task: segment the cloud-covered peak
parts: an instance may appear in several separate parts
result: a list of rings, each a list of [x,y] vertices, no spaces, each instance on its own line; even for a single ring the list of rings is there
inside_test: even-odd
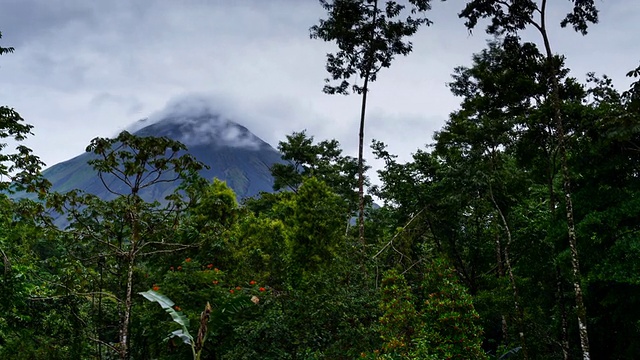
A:
[[[158,112],[151,115],[149,119],[150,123],[155,123],[170,118],[175,118],[179,117],[192,118],[215,115],[219,115],[223,107],[221,99],[216,99],[212,96],[208,96],[200,94],[188,94],[175,97],[169,100],[164,108]]]
[[[224,101],[203,95],[185,95],[171,99],[163,109],[151,115],[149,118],[141,120],[128,129],[141,135],[167,136],[183,143],[189,147],[206,145],[244,148],[257,150],[266,144],[244,127],[224,117],[225,109]]]

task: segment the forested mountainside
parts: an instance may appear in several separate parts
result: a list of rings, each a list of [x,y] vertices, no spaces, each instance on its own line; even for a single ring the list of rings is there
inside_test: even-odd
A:
[[[371,149],[384,166],[374,172],[366,166],[362,149],[356,157],[345,155],[336,139],[317,139],[303,131],[290,134],[274,150],[240,126],[215,117],[165,118],[135,133],[123,132],[113,138],[96,138],[88,145],[86,154],[41,173],[42,162],[25,145],[0,147],[0,256],[0,358],[25,359],[578,359],[640,359],[640,67],[629,66],[630,87],[620,90],[610,77],[589,74],[585,83],[571,76],[563,57],[551,50],[554,43],[547,31],[546,1],[503,1],[469,0],[459,14],[470,30],[488,18],[488,33],[496,37],[468,63],[455,68],[449,88],[461,101],[427,147],[417,150],[410,161],[400,162],[385,143],[372,141]],[[337,43],[338,51],[327,56],[327,94],[355,93],[362,100],[359,136],[363,147],[368,91],[375,91],[375,77],[399,56],[411,53],[410,37],[428,22],[429,1],[336,0],[319,2],[328,13],[311,31],[312,37]],[[553,20],[584,34],[599,17],[593,1],[572,1],[565,18]],[[0,137],[21,143],[33,128],[13,109],[4,105],[0,109]],[[68,226],[62,229],[54,225],[51,212],[66,214]],[[273,189],[238,203],[239,191],[252,195],[268,183]],[[206,164],[226,164],[228,172],[204,172]],[[539,36],[539,44],[518,37],[527,29]],[[33,194],[31,199],[6,196],[21,190]],[[90,186],[80,185],[94,173],[99,180]],[[260,180],[245,182],[253,172]],[[14,51],[0,46],[0,55]],[[230,175],[225,183],[215,178]]]

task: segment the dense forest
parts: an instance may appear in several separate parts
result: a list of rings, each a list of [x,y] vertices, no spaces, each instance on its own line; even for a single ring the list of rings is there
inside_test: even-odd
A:
[[[428,147],[416,150],[410,162],[400,163],[383,142],[370,143],[376,157],[384,162],[375,182],[363,158],[367,93],[375,90],[376,75],[412,51],[411,36],[429,26],[430,0],[319,0],[327,16],[311,29],[311,37],[336,44],[338,51],[327,56],[327,94],[353,94],[362,98],[359,156],[345,156],[337,140],[317,139],[303,131],[291,134],[277,146],[287,163],[273,165],[274,192],[237,202],[235,193],[223,182],[198,176],[205,165],[185,152],[185,146],[168,138],[138,137],[125,132],[113,139],[95,138],[86,149],[96,155],[90,162],[113,197],[109,201],[79,190],[55,194],[40,171],[44,165],[22,142],[33,129],[10,105],[0,107],[0,137],[18,145],[0,144],[0,359],[16,359],[635,359],[640,358],[640,71],[629,59],[631,87],[620,91],[611,77],[589,74],[585,84],[569,76],[564,57],[555,51],[546,27],[560,25],[583,34],[599,20],[594,0],[567,1],[566,15],[547,14],[547,0],[468,0],[459,13],[469,30],[484,26],[493,40],[466,65],[454,68],[449,88],[461,101]],[[167,181],[179,184],[173,194],[152,203],[142,200],[139,191]],[[538,42],[523,42],[522,31],[538,35]],[[63,229],[53,223],[61,215],[69,220]],[[7,56],[15,49],[0,46],[0,55]]]

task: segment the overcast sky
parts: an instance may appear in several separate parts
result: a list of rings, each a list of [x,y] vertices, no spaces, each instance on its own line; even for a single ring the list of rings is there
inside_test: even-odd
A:
[[[318,140],[335,138],[340,141],[347,154],[356,156],[360,98],[354,96],[323,95],[325,53],[335,50],[333,44],[309,39],[309,28],[325,15],[317,0],[92,0],[0,0],[0,46],[15,46],[15,53],[0,57],[0,104],[15,108],[34,128],[35,135],[27,143],[49,166],[82,153],[91,139],[97,136],[112,136],[132,123],[162,110],[168,103],[196,97],[229,118],[241,124],[275,147],[287,134],[305,129]],[[376,139],[388,143],[391,152],[408,161],[412,152],[432,141],[432,136],[459,103],[445,87],[455,66],[470,65],[471,54],[485,48],[487,37],[480,28],[470,37],[457,15],[464,2],[450,0],[444,3],[434,1],[434,9],[428,15],[435,23],[430,27],[424,28],[413,38],[414,52],[407,57],[395,59],[390,69],[383,70],[371,87],[366,133],[367,144]],[[597,1],[600,11],[600,21],[585,38],[558,26],[562,13],[569,10],[570,0],[551,1],[553,51],[565,54],[571,75],[583,80],[587,71],[610,75],[622,90],[630,83],[623,75],[640,61],[640,0]]]

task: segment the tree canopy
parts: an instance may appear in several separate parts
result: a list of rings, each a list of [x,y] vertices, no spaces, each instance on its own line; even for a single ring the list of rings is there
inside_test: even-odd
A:
[[[41,171],[44,165],[23,142],[33,129],[11,106],[0,107],[0,358],[26,359],[548,359],[596,358],[633,359],[640,357],[640,69],[631,64],[629,89],[617,89],[615,78],[589,73],[584,82],[572,76],[563,56],[551,51],[547,1],[468,0],[459,12],[470,31],[485,22],[493,39],[466,64],[452,64],[450,90],[461,101],[425,148],[416,150],[409,161],[401,162],[382,141],[372,141],[373,154],[384,164],[372,177],[362,155],[364,114],[368,83],[397,56],[410,54],[413,45],[408,39],[431,20],[425,17],[431,1],[319,0],[327,16],[311,29],[312,37],[335,42],[339,50],[328,55],[326,93],[356,93],[363,96],[358,158],[347,155],[335,139],[317,139],[303,131],[287,135],[278,146],[284,161],[271,167],[275,190],[240,202],[225,181],[199,177],[204,165],[180,142],[164,137],[140,137],[124,131],[114,138],[94,138],[87,147],[97,184],[110,193],[104,199],[78,188],[55,194]],[[599,20],[595,2],[574,0],[556,23],[583,34]],[[520,37],[528,28],[540,32],[541,44]],[[10,54],[14,48],[0,46],[0,55]]]

